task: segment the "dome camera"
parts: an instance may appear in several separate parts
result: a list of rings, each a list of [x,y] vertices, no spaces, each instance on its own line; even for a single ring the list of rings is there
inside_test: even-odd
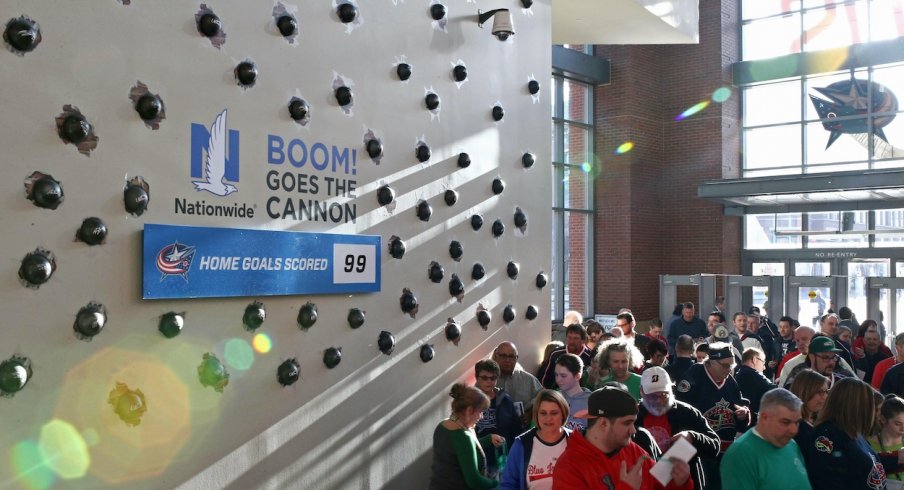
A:
[[[478,11],[478,26],[483,28],[483,24],[492,17],[493,19],[493,26],[491,32],[499,41],[506,41],[510,36],[515,34],[513,26],[511,14],[509,9],[496,9],[485,12]]]

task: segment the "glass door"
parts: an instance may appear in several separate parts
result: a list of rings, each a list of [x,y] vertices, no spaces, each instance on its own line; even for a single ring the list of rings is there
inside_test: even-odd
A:
[[[785,276],[785,262],[754,262],[752,265],[752,276]],[[752,305],[759,307],[761,312],[767,312],[770,299],[768,296],[768,288],[761,286],[752,286]],[[776,298],[775,301],[783,302],[783,298]],[[744,308],[742,311],[746,312],[748,308]],[[777,323],[777,319],[773,320]]]
[[[830,262],[795,262],[793,266],[795,279],[789,279],[789,287],[788,294],[789,302],[796,302],[796,317],[801,324],[811,326],[819,330],[819,318],[829,310],[837,307],[833,304],[834,293],[831,280],[825,278],[830,275]]]
[[[866,295],[866,277],[889,277],[889,269],[890,261],[886,259],[864,259],[858,260],[854,259],[847,263],[848,289],[847,305],[853,312],[855,321],[858,325],[868,318]],[[880,292],[880,307],[883,312],[889,311],[889,290],[883,288]],[[873,320],[878,321],[878,317]]]

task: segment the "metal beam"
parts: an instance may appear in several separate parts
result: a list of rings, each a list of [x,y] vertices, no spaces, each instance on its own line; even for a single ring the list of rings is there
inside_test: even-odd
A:
[[[904,188],[904,169],[892,169],[888,170],[874,170],[762,177],[739,179],[731,179],[703,182],[698,188],[698,197],[706,199],[745,196],[760,196],[824,192],[835,192],[847,190],[866,190],[899,189]]]
[[[736,62],[732,65],[733,85],[741,85],[815,74],[845,70],[904,61],[904,38],[897,38],[892,40],[855,44],[848,47],[793,54],[762,60]]]
[[[608,59],[593,56],[560,46],[554,45],[552,49],[552,72],[556,73],[594,85],[607,85],[611,83],[611,65]]]
[[[724,214],[728,216],[741,216],[745,214],[762,214],[785,213],[841,211],[863,211],[904,208],[904,201],[885,201],[874,200],[870,201],[842,201],[836,202],[814,203],[787,204],[770,206],[766,205],[746,206],[739,206],[734,203],[724,209]],[[740,214],[736,214],[740,210]]]

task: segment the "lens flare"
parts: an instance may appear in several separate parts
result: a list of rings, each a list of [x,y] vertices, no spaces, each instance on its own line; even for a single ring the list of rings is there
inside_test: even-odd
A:
[[[696,104],[675,117],[674,121],[680,121],[690,117],[699,112],[705,109],[711,103],[707,100]]]
[[[711,98],[715,102],[720,103],[724,102],[729,99],[732,93],[730,88],[726,87],[722,87],[716,90],[715,90]]]
[[[36,441],[30,439],[17,443],[10,451],[10,465],[17,481],[30,490],[45,490],[51,487],[55,481],[55,475],[52,469],[50,469],[42,457],[40,449]]]
[[[272,341],[268,335],[263,333],[259,333],[254,336],[252,343],[255,351],[262,354],[266,354],[271,350],[272,346]]]
[[[587,162],[581,164],[581,170],[586,173],[590,173],[591,172],[593,168],[591,164]]]
[[[90,464],[90,457],[86,441],[72,424],[59,419],[53,419],[41,428],[39,443],[39,450],[45,464],[63,479],[73,479],[80,478],[86,475]]]
[[[633,142],[628,141],[619,145],[615,152],[616,155],[621,155],[626,153],[632,150],[634,146]]]
[[[254,351],[249,343],[242,339],[234,338],[226,342],[224,352],[224,356],[229,365],[240,371],[244,371],[250,369],[254,362]]]

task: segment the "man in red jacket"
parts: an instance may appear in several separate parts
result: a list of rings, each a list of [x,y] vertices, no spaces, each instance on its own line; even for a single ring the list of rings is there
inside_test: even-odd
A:
[[[627,390],[615,384],[608,384],[590,394],[587,412],[574,415],[588,418],[588,425],[584,434],[574,433],[569,439],[567,447],[556,463],[553,474],[553,490],[599,489],[604,490],[652,490],[656,489],[683,490],[693,490],[693,485],[688,464],[677,460],[673,461],[670,483],[665,488],[649,474],[654,462],[650,455],[631,440],[638,411],[637,402]]]

